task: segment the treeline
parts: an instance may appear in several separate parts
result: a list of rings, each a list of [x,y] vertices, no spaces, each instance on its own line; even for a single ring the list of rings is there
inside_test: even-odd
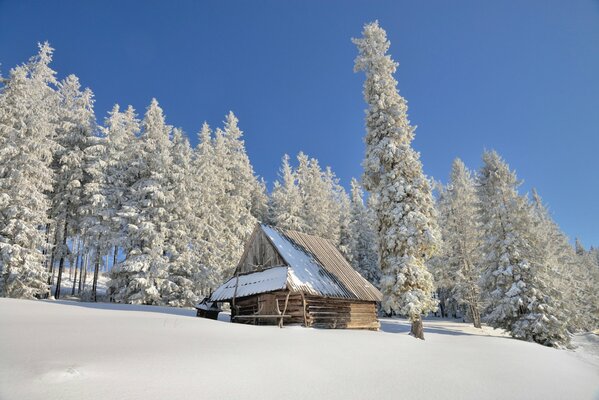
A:
[[[29,62],[14,68],[3,82],[0,99],[0,290],[2,296],[29,298],[48,297],[51,286],[55,298],[60,298],[64,270],[68,267],[73,279],[71,294],[79,293],[88,268],[93,270],[92,288],[80,296],[96,301],[99,270],[111,268],[106,300],[127,303],[190,306],[222,282],[231,272],[240,258],[244,243],[258,221],[325,237],[339,246],[358,268],[366,264],[372,270],[375,250],[368,211],[363,202],[360,186],[354,182],[350,199],[329,167],[322,171],[317,161],[299,153],[297,170],[293,171],[284,157],[280,183],[276,181],[272,197],[268,198],[265,182],[256,176],[246,153],[238,120],[232,112],[226,116],[223,127],[213,130],[205,123],[199,131],[199,144],[193,149],[183,131],[167,124],[162,109],[154,98],[141,119],[131,105],[123,110],[116,104],[101,125],[96,122],[92,90],[82,88],[74,74],[59,82],[50,66],[53,50],[46,42]]]
[[[394,75],[398,65],[388,53],[390,43],[384,30],[375,22],[364,25],[361,38],[353,39],[358,51],[353,70],[365,73],[363,96],[366,103],[366,157],[363,163],[365,186],[374,198],[381,270],[380,288],[384,295],[382,306],[385,311],[407,316],[412,323],[411,335],[424,339],[422,316],[434,311],[440,305],[442,315],[461,313],[481,327],[481,319],[494,327],[505,329],[517,338],[557,347],[569,343],[569,332],[596,329],[599,325],[599,267],[596,250],[585,251],[578,243],[575,250],[550,215],[536,192],[530,197],[518,194],[519,182],[515,174],[496,152],[490,151],[483,154],[483,166],[473,175],[459,159],[453,163],[450,180],[447,185],[437,185],[438,195],[433,197],[430,181],[424,175],[418,153],[411,146],[415,130],[408,118],[406,101],[399,93]]]
[[[441,248],[429,264],[435,278],[442,314],[462,314],[480,328],[481,319],[493,326],[505,329],[517,338],[552,346],[563,345],[569,341],[568,332],[595,329],[599,324],[599,264],[596,249],[584,250],[577,241],[576,249],[570,245],[569,240],[552,218],[537,192],[533,190],[532,197],[520,195],[518,189],[520,182],[515,173],[496,152],[488,151],[483,154],[483,165],[475,175],[458,158],[453,163],[449,183],[445,186],[438,184],[438,219],[442,235]]]

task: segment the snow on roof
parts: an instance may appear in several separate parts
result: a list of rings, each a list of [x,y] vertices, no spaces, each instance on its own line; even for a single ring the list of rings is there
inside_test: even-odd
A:
[[[285,231],[262,224],[255,228],[262,230],[287,266],[279,266],[260,271],[243,274],[232,278],[214,292],[211,297],[210,301],[225,301],[230,300],[234,297],[242,297],[284,289],[319,296],[337,298],[354,299],[366,301],[381,301],[383,295],[356,271],[351,266],[332,243],[325,239],[292,231]]]
[[[262,229],[269,238],[281,256],[289,266],[288,281],[290,288],[307,293],[331,297],[355,298],[335,277],[327,271],[316,261],[312,255],[299,248],[290,240],[277,230],[267,225],[262,225]]]
[[[211,294],[210,301],[223,301],[232,299],[234,297],[242,297],[284,289],[287,287],[288,270],[288,266],[279,266],[252,273],[233,277]],[[237,286],[237,292],[234,291]]]

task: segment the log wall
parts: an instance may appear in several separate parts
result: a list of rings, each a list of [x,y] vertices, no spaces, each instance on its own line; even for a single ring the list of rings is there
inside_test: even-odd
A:
[[[303,296],[297,293],[291,293],[288,298],[285,314],[291,316],[284,319],[284,324],[298,324],[310,327],[323,328],[366,329],[378,330],[380,326],[378,321],[375,302],[357,301],[309,296]],[[272,317],[280,312],[283,313],[289,291],[278,291],[244,298],[236,299],[237,315],[251,316],[256,314],[262,315],[269,315],[270,317],[261,318],[257,315],[256,318],[239,318],[234,322],[262,325],[278,325],[278,319]]]

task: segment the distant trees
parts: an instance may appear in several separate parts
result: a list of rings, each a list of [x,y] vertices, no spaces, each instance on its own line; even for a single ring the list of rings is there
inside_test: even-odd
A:
[[[375,212],[377,219],[378,239],[382,277],[380,286],[384,296],[382,305],[386,312],[394,311],[407,316],[413,324],[411,332],[416,338],[424,339],[422,316],[436,308],[436,302],[433,298],[433,280],[424,263],[434,254],[439,239],[434,205],[429,182],[423,173],[418,153],[411,148],[414,131],[407,118],[407,102],[398,94],[397,81],[393,78],[397,65],[387,53],[390,44],[383,29],[375,22],[364,26],[362,38],[352,40],[359,50],[353,70],[365,72],[364,97],[368,106],[366,120],[366,156],[364,162],[364,185],[375,197]]]

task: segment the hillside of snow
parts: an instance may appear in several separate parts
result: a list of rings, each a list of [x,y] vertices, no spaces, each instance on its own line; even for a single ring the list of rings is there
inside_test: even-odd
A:
[[[99,303],[95,304],[64,301],[31,301],[0,298],[0,399],[60,400],[81,399],[307,399],[599,399],[599,342],[593,337],[577,336],[578,350],[558,350],[512,339],[490,328],[478,330],[462,323],[440,320],[425,320],[425,342],[406,335],[410,328],[404,319],[382,319],[382,331],[323,330],[292,327],[249,326],[196,318],[192,310]]]

